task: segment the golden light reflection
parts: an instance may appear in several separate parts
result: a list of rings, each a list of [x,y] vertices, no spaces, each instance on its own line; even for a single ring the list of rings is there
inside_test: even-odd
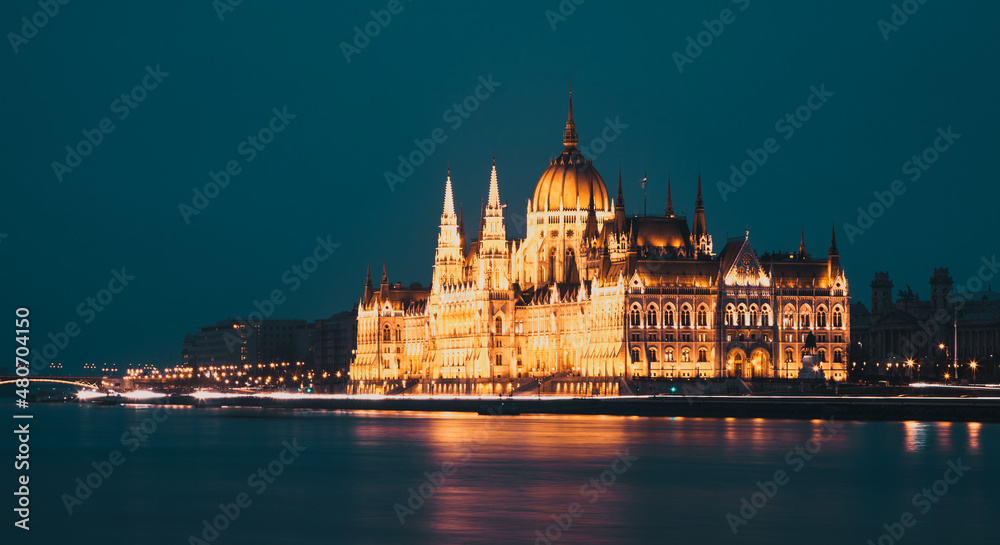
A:
[[[968,447],[970,452],[978,454],[980,449],[980,432],[982,424],[978,422],[967,422],[968,434]]]

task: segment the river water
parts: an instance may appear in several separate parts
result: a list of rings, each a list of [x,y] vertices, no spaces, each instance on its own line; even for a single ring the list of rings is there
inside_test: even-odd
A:
[[[476,543],[766,543],[857,544],[995,542],[1000,478],[995,455],[1000,451],[1000,426],[991,423],[841,422],[747,419],[539,416],[489,417],[455,413],[354,412],[231,408],[208,409],[35,404],[30,436],[31,531],[13,530],[13,479],[5,479],[9,508],[3,543],[163,544]],[[4,447],[12,458],[17,447],[9,432]]]

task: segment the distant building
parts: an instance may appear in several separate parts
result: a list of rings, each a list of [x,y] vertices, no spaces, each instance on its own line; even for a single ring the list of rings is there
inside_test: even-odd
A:
[[[357,344],[357,308],[349,311],[344,311],[333,315],[327,319],[316,320],[314,327],[313,345],[314,349],[314,368],[321,377],[324,372],[328,375],[326,382],[333,382],[346,381]]]
[[[991,287],[977,293],[956,292],[947,268],[936,268],[929,281],[930,297],[924,300],[909,286],[893,295],[893,285],[888,272],[877,272],[871,284],[871,311],[861,301],[851,305],[852,371],[860,376],[894,374],[909,376],[941,378],[946,373],[954,377],[955,320],[957,315],[958,335],[957,352],[960,378],[972,378],[973,362],[979,379],[994,379],[996,375],[996,358],[1000,353],[1000,294],[992,291]]]
[[[314,325],[304,320],[262,320],[258,325],[250,324],[243,320],[225,319],[213,325],[200,327],[198,332],[186,336],[183,344],[182,355],[183,364],[192,368],[203,376],[210,371],[213,378],[217,375],[236,384],[263,383],[267,380],[256,380],[270,376],[274,379],[308,376],[313,360],[313,339]]]
[[[813,259],[802,238],[798,251],[758,255],[747,235],[729,239],[717,255],[708,230],[699,175],[693,221],[674,214],[670,185],[663,215],[626,216],[620,174],[616,198],[612,198],[600,174],[579,149],[571,98],[561,154],[552,159],[539,180],[526,210],[527,232],[525,239],[508,239],[496,165],[492,169],[477,238],[467,244],[463,218],[455,209],[450,171],[446,181],[431,286],[390,284],[384,267],[378,289],[373,285],[370,270],[358,308],[357,356],[351,367],[351,378],[370,383],[411,379],[485,379],[545,376],[563,373],[591,377],[695,377],[797,378],[808,333],[815,333],[818,357],[828,378],[844,380],[849,343],[849,286],[832,236],[827,254]]]

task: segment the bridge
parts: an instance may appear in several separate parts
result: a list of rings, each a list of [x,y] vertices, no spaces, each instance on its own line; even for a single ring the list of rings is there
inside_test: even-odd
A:
[[[0,386],[8,384],[16,384],[17,379],[22,378],[28,378],[31,384],[46,383],[61,384],[85,388],[93,390],[98,390],[102,388],[102,379],[99,377],[84,377],[62,376],[41,377],[31,375],[27,377],[21,377],[10,375],[0,375]]]

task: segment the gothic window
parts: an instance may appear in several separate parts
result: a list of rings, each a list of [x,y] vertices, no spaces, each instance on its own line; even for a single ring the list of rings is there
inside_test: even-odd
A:
[[[632,357],[632,361],[635,362],[641,361],[641,356],[640,349],[637,347],[633,347],[631,351]]]
[[[807,311],[803,311],[801,315],[800,322],[800,326],[803,328],[810,328],[810,316]]]
[[[725,313],[725,326],[731,326],[735,325],[735,308],[731,305],[727,305]]]
[[[496,354],[495,361],[495,365],[498,366],[502,366],[503,364],[503,358],[501,354]]]
[[[697,315],[697,325],[701,327],[707,327],[707,309],[705,305],[701,305],[698,310]]]
[[[761,308],[761,321],[763,327],[770,327],[770,311],[769,307],[765,306]]]
[[[673,362],[674,360],[674,352],[673,348],[667,348],[665,351],[665,361],[668,362]]]
[[[792,348],[786,348],[785,351],[785,363],[794,363],[794,352]]]
[[[682,308],[680,316],[681,320],[681,327],[691,327],[691,310],[689,306],[685,304]]]
[[[816,326],[822,328],[826,328],[826,310],[822,308],[817,310],[816,317]]]
[[[390,342],[391,340],[391,334],[390,327],[389,325],[385,325],[383,332],[383,341],[386,342]]]
[[[395,333],[395,340],[398,342],[402,341],[402,337],[401,326],[397,325]]]
[[[502,317],[498,316],[495,319],[495,324],[494,333],[497,334],[502,334],[503,332],[503,321]]]
[[[681,361],[684,362],[690,362],[690,349],[686,347],[682,349]]]
[[[656,349],[654,348],[650,348],[649,351],[648,355],[649,359],[649,362],[654,363],[657,361],[656,353]]]
[[[707,362],[707,349],[705,348],[700,348],[699,350],[698,357],[698,361],[701,362]]]
[[[750,306],[750,326],[756,327],[758,323],[758,311],[756,306]]]
[[[647,311],[647,325],[650,327],[656,327],[657,323],[657,316],[658,312],[657,311],[656,306],[651,304]]]
[[[843,361],[843,351],[839,348],[834,350],[833,362],[842,363]]]
[[[740,305],[738,312],[738,316],[737,325],[742,326],[748,326],[746,306]]]
[[[790,310],[786,310],[783,319],[783,328],[791,328],[795,326],[794,313]]]
[[[818,354],[820,362],[825,362],[827,361],[826,356],[826,350],[825,348],[821,348],[818,350]]]
[[[664,313],[664,325],[670,327],[674,326],[674,310],[672,305],[668,305]]]
[[[639,327],[641,324],[641,314],[638,305],[634,305],[630,311],[630,325],[634,327]]]
[[[843,318],[842,313],[840,307],[835,307],[833,314],[833,327],[839,328],[843,328]]]

